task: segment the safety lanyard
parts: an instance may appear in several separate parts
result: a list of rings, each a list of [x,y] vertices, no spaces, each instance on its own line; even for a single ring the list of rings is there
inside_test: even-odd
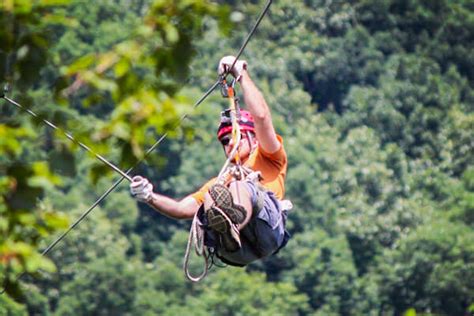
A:
[[[233,148],[219,174],[217,182],[225,182],[226,179],[222,179],[231,161],[234,160],[236,166],[240,166],[241,162],[239,152],[239,148],[242,135],[241,134],[239,122],[240,109],[239,107],[237,98],[235,96],[235,91],[234,87],[235,83],[234,79],[230,85],[229,85],[224,77],[221,80],[221,91],[222,95],[228,99],[229,103],[230,115],[232,126],[232,130],[231,134],[232,138]]]
[[[235,79],[232,84],[227,86],[227,91],[229,103],[229,107],[231,116],[232,128],[232,139],[234,146],[232,153],[230,157],[236,158],[235,159],[236,164],[240,165],[240,156],[238,150],[240,146],[241,134],[239,122],[240,109],[238,105],[237,101],[235,97],[235,91],[233,86],[235,82]]]

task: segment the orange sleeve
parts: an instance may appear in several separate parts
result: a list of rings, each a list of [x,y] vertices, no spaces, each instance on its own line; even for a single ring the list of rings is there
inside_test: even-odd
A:
[[[212,178],[212,179],[205,183],[199,190],[192,194],[190,196],[193,198],[200,204],[204,203],[205,198],[205,194],[207,193],[209,189],[215,182],[217,178]]]
[[[272,161],[280,167],[286,165],[287,161],[287,157],[283,144],[283,138],[279,135],[277,133],[277,138],[280,144],[280,147],[277,151],[273,153],[269,153],[264,151],[263,148],[259,147],[259,151],[262,156]]]

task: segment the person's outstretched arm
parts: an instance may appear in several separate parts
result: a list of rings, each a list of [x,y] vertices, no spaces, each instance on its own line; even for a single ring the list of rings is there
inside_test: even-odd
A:
[[[262,149],[266,152],[273,153],[279,150],[281,145],[277,138],[275,130],[272,121],[270,109],[263,96],[250,77],[247,70],[245,68],[242,72],[240,79],[240,83],[242,88],[243,98],[247,108],[254,118],[256,137]]]
[[[232,74],[240,83],[242,89],[244,102],[248,110],[252,115],[254,119],[256,136],[260,146],[265,152],[273,153],[279,150],[281,145],[277,138],[275,130],[272,121],[270,108],[268,106],[262,94],[253,81],[248,73],[246,61],[238,60],[231,71]],[[221,75],[234,63],[235,57],[231,56],[226,56],[221,59],[218,67],[218,71]]]
[[[189,196],[179,201],[158,193],[153,192],[153,185],[146,178],[139,176],[134,176],[130,185],[131,194],[139,201],[146,203],[162,214],[175,219],[188,219],[193,218],[194,215],[198,210],[200,206],[196,200]]]

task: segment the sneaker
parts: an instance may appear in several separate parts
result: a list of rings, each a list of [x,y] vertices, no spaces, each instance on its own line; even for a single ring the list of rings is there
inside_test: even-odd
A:
[[[220,209],[231,219],[234,224],[239,224],[243,223],[246,217],[246,211],[244,207],[240,205],[234,203],[232,195],[228,188],[226,186],[219,184],[215,184],[210,188],[209,193],[214,202],[214,206]]]
[[[232,252],[236,251],[241,248],[240,234],[237,225],[242,223],[245,219],[246,211],[243,206],[235,204],[228,188],[223,185],[217,184],[210,188],[209,193],[214,202],[210,209],[207,211],[208,223],[209,228],[213,229],[217,233],[222,244],[227,251]]]
[[[241,248],[240,233],[237,227],[225,213],[221,210],[215,206],[213,206],[208,210],[207,214],[209,222],[208,226],[215,232],[219,240],[219,244],[223,246],[226,251],[231,252],[235,252]]]

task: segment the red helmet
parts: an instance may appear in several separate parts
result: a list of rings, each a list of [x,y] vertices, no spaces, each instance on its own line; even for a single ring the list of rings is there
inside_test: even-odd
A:
[[[227,134],[232,132],[231,111],[229,108],[221,113],[220,123],[217,131],[217,135],[218,139]],[[241,131],[249,131],[255,133],[254,124],[254,120],[252,116],[248,111],[244,110],[240,110],[240,114],[239,123]]]

